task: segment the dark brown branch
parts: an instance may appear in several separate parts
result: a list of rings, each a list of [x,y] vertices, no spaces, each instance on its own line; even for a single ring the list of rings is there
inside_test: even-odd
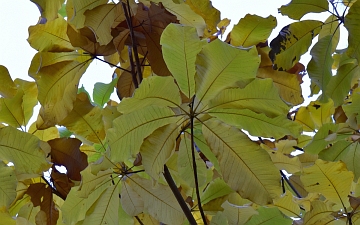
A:
[[[183,211],[186,217],[191,225],[197,225],[197,224],[190,210],[180,193],[175,183],[172,178],[167,166],[165,164],[164,166],[164,173],[165,180],[166,180],[174,195]]]
[[[284,181],[285,180],[286,182],[294,192],[298,198],[302,198],[301,194],[299,193],[298,192],[296,189],[291,183],[284,173],[280,170],[281,175]]]
[[[135,71],[135,68],[132,54],[132,50],[130,46],[128,46],[128,55],[129,57],[131,70],[132,80],[136,89],[137,89],[139,85],[138,82]]]
[[[93,57],[93,58],[108,64],[121,70],[131,73],[131,71],[123,68],[107,61],[100,58],[96,56]]]

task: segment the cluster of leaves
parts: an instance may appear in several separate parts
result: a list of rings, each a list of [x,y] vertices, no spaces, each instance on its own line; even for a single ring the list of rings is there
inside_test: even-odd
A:
[[[12,80],[5,66],[0,66],[0,123],[0,223],[7,224],[206,224],[360,224],[359,200],[360,191],[359,136],[360,88],[358,87],[360,51],[360,1],[294,0],[278,9],[281,13],[297,21],[283,28],[277,37],[268,44],[268,37],[277,24],[275,16],[263,17],[248,14],[235,25],[224,42],[219,39],[231,21],[220,18],[220,12],[212,6],[209,0],[120,1],[116,3],[103,0],[48,0],[31,0],[40,8],[41,16],[38,24],[29,28],[29,43],[37,51],[29,68],[29,75],[36,81]],[[114,68],[113,80],[108,84],[96,82],[92,97],[82,88],[78,87],[80,79],[86,79],[85,69],[95,60],[100,60]],[[306,67],[299,62],[300,56],[307,52],[316,36],[317,41],[310,52],[312,58],[306,69],[311,80],[312,95],[321,92],[319,99],[290,112],[291,108],[304,102],[300,84]],[[344,26],[349,34],[347,49],[337,50],[340,34],[339,26]],[[306,13],[329,12],[327,21],[300,20]],[[41,107],[35,123],[28,126],[34,107],[39,102]],[[115,87],[120,103],[109,99]],[[258,137],[258,141],[251,140],[247,134]],[[59,166],[66,167],[66,173],[59,171]],[[285,171],[293,176],[287,178]],[[304,132],[315,132],[313,136]]]

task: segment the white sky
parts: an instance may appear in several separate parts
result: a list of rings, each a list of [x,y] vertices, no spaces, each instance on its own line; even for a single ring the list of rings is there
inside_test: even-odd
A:
[[[0,16],[1,20],[0,27],[1,32],[0,57],[0,64],[7,67],[13,79],[19,78],[32,81],[32,77],[28,77],[27,72],[32,58],[36,51],[30,47],[26,39],[28,38],[28,27],[37,23],[40,14],[35,4],[28,0],[26,1],[3,1],[0,8]],[[278,13],[278,8],[282,5],[289,3],[291,0],[275,0],[277,1],[261,0],[252,1],[246,0],[213,0],[213,5],[220,10],[222,18],[229,18],[232,22],[228,29],[231,30],[234,24],[238,23],[239,19],[243,17],[248,13],[266,17],[273,14],[277,19],[278,25],[273,32],[269,40],[271,40],[276,37],[280,29],[293,21]],[[93,83],[100,82],[107,83],[111,81],[111,77],[114,69],[111,68],[106,64],[99,61],[94,61],[83,76],[81,82],[92,96]],[[327,12],[320,14],[314,14],[304,17],[308,19],[316,19],[324,21],[329,15]],[[307,80],[303,85],[305,92],[303,95],[306,99],[309,94],[309,84]],[[302,57],[301,61],[306,65],[310,59],[309,55]],[[337,48],[342,48],[346,47],[344,43]],[[344,29],[340,31],[344,33]]]

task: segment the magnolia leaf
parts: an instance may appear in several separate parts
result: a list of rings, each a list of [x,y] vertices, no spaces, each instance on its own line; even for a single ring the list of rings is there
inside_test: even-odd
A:
[[[227,201],[225,201],[221,206],[224,210],[223,212],[224,214],[227,218],[228,222],[229,225],[233,225],[244,224],[254,215],[256,215],[259,213],[251,206],[237,206],[232,204]]]
[[[69,178],[67,175],[68,174],[60,173],[53,165],[51,173],[51,179],[57,191],[64,197],[66,197],[70,191],[74,184]]]
[[[301,126],[288,119],[285,115],[281,115],[274,118],[270,118],[263,114],[259,114],[247,109],[213,109],[209,111],[210,115],[218,118],[224,122],[232,125],[240,127],[248,131],[251,135],[255,136],[266,137],[272,137],[276,139],[279,139],[287,135],[291,135],[295,137],[299,136],[301,131]]]
[[[17,216],[17,224],[19,224],[30,225],[35,224],[37,214],[40,212],[40,206],[34,207],[33,203],[31,202],[27,202],[26,204],[21,207]]]
[[[270,78],[272,79],[274,84],[278,89],[279,94],[282,99],[288,104],[293,105],[297,105],[303,103],[304,99],[302,95],[302,92],[300,84],[296,75],[294,74],[286,73],[288,72],[274,70],[271,66],[266,66],[268,67],[263,67],[258,69],[257,76],[259,78]]]
[[[210,225],[228,225],[228,221],[226,216],[225,215],[222,211],[218,211],[220,212],[217,212],[215,216],[213,216],[211,220]]]
[[[145,139],[141,146],[140,151],[142,158],[142,163],[146,172],[154,179],[157,181],[160,178],[163,171],[164,165],[174,152],[175,150],[176,139],[179,134],[179,126],[173,123],[161,127],[157,129],[149,136]]]
[[[5,160],[11,162],[15,165],[15,169],[17,173],[30,174],[38,174],[49,169],[52,165],[46,161],[46,157],[45,153],[43,149],[46,146],[40,145],[40,140],[35,136],[28,133],[22,132],[14,128],[9,126],[0,129],[0,159]]]
[[[164,31],[161,37],[160,43],[162,46],[162,50],[164,59],[173,77],[175,78],[180,89],[188,98],[192,98],[195,93],[195,82],[194,78],[195,74],[195,63],[197,54],[199,53],[203,44],[200,40],[196,32],[195,28],[179,25],[173,24],[169,24]]]
[[[57,18],[44,24],[38,24],[34,26],[29,26],[29,36],[28,41],[31,47],[39,51],[59,52],[63,51],[64,52],[71,51],[75,50],[71,44],[69,39],[66,33],[67,29],[67,22],[61,17]]]
[[[278,207],[279,210],[287,216],[290,217],[296,217],[301,218],[300,212],[300,208],[299,205],[292,199],[294,198],[292,194],[288,191],[287,191],[279,198],[274,200],[274,205]]]
[[[61,205],[61,210],[63,214],[63,218],[62,218],[65,224],[76,224],[76,222],[80,221],[85,219],[85,214],[87,210],[91,205],[90,206],[86,204],[88,198],[81,198],[77,196],[77,186],[76,186],[71,189],[71,190],[67,196],[66,200],[62,206]]]
[[[82,198],[87,198],[96,187],[102,185],[107,182],[112,173],[112,169],[108,169],[104,171],[100,171],[96,174],[93,174],[91,170],[93,169],[89,166],[80,172],[82,180],[77,192],[77,196],[81,197]]]
[[[123,182],[123,184],[121,190],[121,199],[120,199],[123,210],[129,215],[132,216],[136,216],[140,214],[140,213],[144,211],[144,202],[143,197],[133,190],[133,189],[129,184],[129,182]]]
[[[204,104],[215,97],[222,89],[232,86],[236,81],[254,79],[260,62],[256,49],[252,48],[248,50],[244,50],[233,47],[219,40],[215,40],[209,44],[205,45],[197,57],[196,64],[196,69],[197,73],[195,77],[196,89],[196,97]]]
[[[203,124],[203,132],[205,139],[219,161],[224,181],[234,190],[238,192],[243,198],[246,198],[258,204],[266,204],[272,202],[272,199],[278,196],[280,192],[280,187],[278,170],[276,168],[272,163],[268,154],[256,144],[249,140],[247,136],[239,130],[214,119],[210,119]]]
[[[132,74],[126,71],[123,71],[119,76],[118,81],[116,85],[117,90],[117,94],[120,100],[124,99],[126,97],[132,97],[133,94],[135,90],[135,86],[133,82],[132,75]],[[116,70],[114,71],[118,74],[119,74]]]
[[[72,111],[68,114],[66,118],[59,122],[59,126],[60,125],[67,127],[67,129],[91,142],[103,144],[103,140],[105,137],[105,132],[104,125],[102,120],[103,116],[100,108],[96,106],[94,107],[90,102],[87,95],[83,93],[78,94],[75,102],[74,103]]]
[[[153,105],[154,106],[148,106],[139,110],[133,112],[129,114],[122,115],[113,121],[113,128],[109,129],[107,135],[110,147],[111,147],[111,159],[116,162],[126,161],[132,158],[135,158],[140,149],[143,139],[150,135],[154,131],[158,128],[167,124],[174,123],[181,119],[175,117],[173,111],[168,108],[164,108]]]
[[[97,41],[102,45],[107,45],[113,38],[111,34],[111,28],[116,27],[120,22],[125,20],[125,16],[121,4],[104,4],[96,7],[90,10],[84,11],[85,19],[84,26],[88,27],[95,33]]]
[[[219,178],[215,178],[217,179],[212,180],[206,188],[204,192],[202,193],[201,198],[201,203],[204,204],[208,203],[209,202],[214,199],[224,196],[229,195],[227,194],[233,193],[233,190],[225,183],[223,179]]]
[[[265,225],[279,224],[286,225],[290,225],[292,224],[292,220],[289,218],[285,218],[281,213],[278,208],[269,208],[261,207],[257,210],[259,214],[257,215],[252,216],[251,219],[244,225],[256,225],[260,224]]]
[[[352,91],[351,99],[351,103],[346,104],[342,106],[343,109],[345,113],[348,118],[355,117],[356,117],[356,121],[360,121],[360,116],[358,113],[360,109],[360,105],[357,103],[360,103],[360,88],[356,88],[356,89]]]
[[[106,4],[109,1],[105,0],[86,0],[80,1],[74,0],[73,3],[73,17],[69,17],[71,16],[68,14],[69,18],[69,21],[76,26],[77,29],[84,27],[84,24],[86,19],[85,12],[88,10],[90,10],[98,6]]]
[[[299,107],[295,115],[295,119],[294,121],[302,125],[303,131],[308,132],[315,132],[315,124],[310,114],[310,112],[308,109],[308,107]]]
[[[107,130],[112,127],[112,123],[114,119],[118,118],[121,114],[121,113],[117,111],[117,107],[115,106],[110,105],[106,105],[106,107],[102,110],[103,120],[105,130]]]
[[[238,109],[250,109],[255,112],[259,113],[263,113],[270,117],[275,117],[288,112],[289,108],[281,99],[276,88],[273,83],[271,79],[256,79],[250,83],[242,89],[238,88],[233,88],[225,89],[218,94],[215,98],[210,101],[209,105],[209,109],[227,108]]]
[[[156,219],[166,224],[170,224],[179,225],[183,223],[185,219],[184,214],[169,187],[164,185],[160,184],[155,188],[148,188],[152,186],[152,185],[150,180],[143,179],[137,176],[132,176],[127,178],[125,182],[128,182],[129,186],[139,195],[143,198],[144,204],[144,211],[148,212],[152,216]]]
[[[118,81],[118,78],[114,78],[109,84],[101,83],[102,82],[95,83],[93,91],[93,97],[94,101],[98,106],[103,107],[105,103],[107,103],[110,99],[110,95],[114,92],[114,88]]]
[[[271,158],[271,159],[276,167],[280,170],[286,170],[288,173],[293,174],[301,171],[302,166],[300,161],[298,157],[290,157],[278,151],[268,151]]]
[[[45,0],[31,0],[38,8],[41,14],[41,17],[46,19],[44,23],[56,19],[58,16],[58,12],[61,8],[63,3],[64,3],[64,0],[47,1]]]
[[[279,13],[280,11],[282,15],[286,15],[290,18],[295,20],[299,20],[306,14],[311,12],[316,13],[325,12],[329,10],[329,4],[327,0],[319,0],[315,1],[309,0],[292,0],[291,2],[286,5],[284,5],[279,8]]]
[[[164,106],[177,107],[181,105],[181,99],[180,94],[176,85],[172,77],[168,77],[152,76],[154,77],[149,77],[143,80],[140,86],[136,91],[132,98],[126,98],[122,100],[118,107],[118,111],[122,113],[129,113],[143,108],[150,105]]]
[[[17,178],[13,167],[10,167],[5,164],[6,163],[0,162],[0,208],[4,208],[8,209],[11,203],[15,200],[16,196]]]
[[[85,61],[80,62],[76,61],[66,61],[57,63],[50,66],[44,67],[39,71],[40,78],[35,80],[39,90],[38,99],[42,106],[39,115],[41,119],[38,118],[37,125],[38,128],[46,129],[58,123],[64,119],[73,108],[73,104],[76,99],[77,89],[79,81],[91,61],[84,59]]]
[[[197,175],[197,183],[198,187],[201,187],[206,184],[208,170],[205,163],[200,157],[196,150],[192,148],[191,144],[191,140],[187,137],[183,136],[181,140],[178,155],[178,171],[179,175],[190,187],[194,188],[196,187],[194,173],[192,154],[195,154],[195,160]],[[194,153],[191,151],[195,151]]]
[[[317,42],[312,49],[310,53],[313,56],[309,63],[307,69],[310,79],[326,94],[326,88],[331,78],[332,74],[332,65],[333,61],[332,56],[332,35],[327,35],[329,36],[324,37]],[[326,95],[322,95],[322,99],[325,99]]]
[[[275,70],[281,70],[279,71],[288,70],[291,68],[300,60],[300,56],[304,54],[307,51],[311,44],[313,39],[319,32],[323,23],[319,21],[313,20],[303,20],[305,21],[295,22],[282,28],[282,29],[277,37],[271,41],[270,45],[271,49],[269,55],[274,64],[273,66]]]
[[[342,161],[334,162],[329,162],[318,159],[313,166],[304,168],[304,173],[301,177],[301,180],[304,185],[305,189],[309,192],[321,193],[328,200],[336,204],[340,207],[344,208],[349,206],[348,196],[350,192],[351,185],[354,177],[353,173],[347,170],[345,165]]]
[[[265,42],[268,38],[274,28],[276,27],[277,23],[276,18],[270,15],[266,18],[261,17],[256,15],[246,14],[245,17],[239,20],[238,24],[234,25],[234,27],[230,34],[230,44],[234,46],[251,47],[249,46],[256,45],[261,42]]]
[[[329,35],[333,36],[331,38],[332,43],[331,45],[332,47],[331,52],[334,52],[339,42],[340,36],[340,31],[339,22],[340,22],[336,16],[334,15],[330,15],[326,20],[319,33],[319,40]]]
[[[345,20],[344,25],[347,29],[349,33],[349,39],[348,37],[349,46],[347,52],[347,53],[350,57],[355,58],[359,61],[360,61],[360,41],[358,38],[359,33],[360,29],[360,19],[358,15],[359,15],[360,11],[360,1],[356,1],[350,8],[349,11],[345,17]]]
[[[52,139],[59,138],[60,136],[59,131],[57,127],[52,127],[42,130],[38,130],[36,127],[36,123],[33,123],[30,127],[28,131],[30,133],[37,137],[41,140],[46,142]]]
[[[220,172],[220,167],[218,161],[213,152],[212,152],[207,144],[205,139],[203,135],[202,135],[199,130],[198,134],[197,132],[194,132],[194,140],[196,145],[200,150],[201,153],[204,154],[207,159],[213,164],[215,169]]]
[[[203,18],[206,24],[206,27],[204,31],[204,37],[208,37],[212,35],[217,32],[217,25],[220,21],[220,11],[213,7],[211,1],[205,0],[191,0],[184,2],[189,5],[192,10]]]
[[[11,77],[8,70],[5,66],[0,65],[0,95],[6,98],[10,98],[14,97],[17,91],[17,89],[16,85],[11,78]]]
[[[81,152],[79,148],[82,143],[78,139],[72,138],[58,138],[48,141],[48,142],[51,147],[51,153],[52,161],[57,165],[64,165],[67,170],[67,174],[70,179],[80,181],[81,179],[80,172],[87,167],[88,164],[86,154]]]
[[[325,202],[318,200],[316,200],[311,202],[311,210],[307,212],[306,213],[304,216],[304,224],[314,224],[319,221],[321,221],[327,217],[330,216],[331,213],[333,213],[333,210],[330,204],[328,203],[323,203]]]

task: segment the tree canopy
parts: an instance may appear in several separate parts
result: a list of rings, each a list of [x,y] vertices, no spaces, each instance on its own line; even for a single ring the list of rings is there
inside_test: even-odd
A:
[[[55,225],[107,225],[160,224],[183,225],[189,224],[230,225],[282,224],[287,225],[360,224],[360,131],[360,72],[358,64],[360,57],[360,1],[306,0],[294,0],[278,8],[281,15],[293,19],[292,23],[282,28],[277,37],[269,41],[269,36],[277,25],[277,19],[272,15],[265,17],[247,14],[231,29],[230,20],[221,17],[220,11],[213,7],[210,0],[117,1],[93,0],[31,0],[39,9],[41,15],[37,24],[29,27],[29,45],[36,50],[27,74],[35,81],[12,79],[5,65],[0,66],[0,224]],[[100,74],[113,77],[110,83],[95,83],[92,94],[79,86],[80,79],[85,79],[88,66],[96,60],[106,63],[114,69],[113,74]],[[301,84],[304,75],[311,79],[311,94],[320,96],[307,105],[299,106],[304,100]],[[340,26],[348,31],[348,48],[339,50]],[[311,56],[310,62],[304,66],[299,59],[308,51]],[[326,12],[329,17],[324,21],[318,21],[316,14]],[[310,14],[314,19],[302,19],[305,14]],[[109,99],[115,89],[117,99]],[[35,113],[34,108],[39,102],[40,110]],[[34,112],[36,121],[30,124]],[[223,39],[226,29],[231,30]]]

